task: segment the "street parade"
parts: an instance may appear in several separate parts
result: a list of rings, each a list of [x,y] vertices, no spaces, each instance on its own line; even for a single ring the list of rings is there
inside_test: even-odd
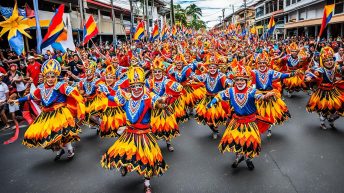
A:
[[[321,1],[319,22],[313,35],[301,31],[298,35],[279,34],[279,12],[269,14],[263,27],[248,22],[247,6],[251,7],[256,18],[259,4],[269,4],[264,1],[238,1],[245,13],[243,25],[234,21],[234,6],[230,21],[223,16],[219,24],[210,27],[189,13],[193,8],[203,11],[190,1],[186,9],[183,1],[171,2],[173,8],[169,20],[164,16],[147,21],[148,6],[157,2],[142,0],[144,15],[133,18],[133,1],[129,1],[131,9],[129,34],[121,37],[111,32],[111,41],[101,40],[100,9],[96,18],[89,14],[80,15],[83,26],[80,33],[69,27],[73,24],[71,4],[54,4],[54,9],[48,21],[38,10],[40,1],[34,0],[28,4],[18,0],[0,6],[2,18],[0,22],[1,51],[0,82],[1,144],[3,182],[6,192],[245,192],[340,192],[340,176],[344,170],[342,153],[344,104],[344,54],[343,23],[338,30],[333,22],[339,22],[341,15],[336,12],[339,6],[337,1]],[[276,7],[289,5],[295,1],[277,1]],[[188,22],[181,17],[181,10],[185,12],[192,21]],[[116,16],[112,9],[111,19],[115,28]],[[76,34],[80,42],[72,40]],[[25,168],[32,168],[26,175]],[[335,180],[321,181],[328,177]],[[110,186],[101,188],[105,182]],[[27,12],[23,17],[21,9]],[[203,24],[190,24],[197,21]]]

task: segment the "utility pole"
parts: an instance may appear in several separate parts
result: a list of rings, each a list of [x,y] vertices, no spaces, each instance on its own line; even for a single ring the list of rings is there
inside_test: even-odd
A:
[[[225,9],[222,9],[222,13],[223,23],[223,29],[225,29]]]
[[[154,19],[153,14],[154,8],[153,10],[154,4],[154,0],[152,0],[151,9],[151,18],[153,23]]]
[[[247,17],[246,19],[247,15],[247,3],[246,2],[248,1],[244,0],[244,10],[245,8],[244,13],[244,20],[245,22],[244,26],[246,29],[246,25]]]
[[[173,26],[175,22],[174,6],[173,0],[171,0],[171,6],[170,4],[171,8],[171,26]]]
[[[116,18],[115,15],[114,11],[113,0],[109,1],[111,2],[111,11],[112,17],[113,33],[113,42],[112,42],[115,49],[116,50],[117,37],[116,34],[115,19]]]
[[[80,18],[80,28],[78,29],[83,29],[84,23],[84,18],[83,9],[84,11],[83,4],[83,0],[79,0],[78,2],[79,4]],[[81,43],[81,38],[80,31],[78,32],[79,38],[79,43]]]
[[[150,35],[149,30],[149,25],[148,10],[148,0],[145,0],[145,10],[146,24],[147,39],[148,41],[149,37],[149,33]]]
[[[131,17],[130,32],[130,40],[132,45],[132,33],[134,21],[134,15],[133,10],[134,12],[133,7],[132,0],[129,0],[130,5]]]

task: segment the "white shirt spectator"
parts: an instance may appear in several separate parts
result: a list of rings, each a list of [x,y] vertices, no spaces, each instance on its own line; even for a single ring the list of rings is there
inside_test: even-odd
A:
[[[0,85],[0,103],[6,102],[6,94],[9,93],[9,90],[7,85],[3,82],[1,82]]]

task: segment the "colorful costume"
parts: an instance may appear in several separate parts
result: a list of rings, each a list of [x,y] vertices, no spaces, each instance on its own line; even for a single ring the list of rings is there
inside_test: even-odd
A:
[[[99,93],[98,89],[98,85],[102,83],[101,79],[95,77],[94,75],[96,64],[96,63],[92,61],[87,61],[90,63],[89,66],[86,66],[87,69],[86,73],[86,77],[84,80],[80,81],[79,86],[80,90],[84,92],[83,93],[85,100],[86,112],[86,116],[85,123],[91,125],[98,125],[99,123],[95,119],[95,118],[90,117],[101,111],[105,109],[108,103],[108,102],[105,96],[101,93]]]
[[[211,128],[213,132],[218,133],[217,127],[220,125],[225,123],[227,119],[227,114],[229,111],[229,109],[224,110],[224,107],[228,108],[228,104],[225,102],[221,102],[215,105],[208,109],[206,108],[209,103],[214,97],[217,93],[223,90],[230,85],[229,79],[227,79],[226,75],[218,71],[215,62],[217,61],[211,59],[210,63],[206,64],[209,66],[210,64],[214,69],[211,70],[216,70],[215,74],[209,73],[197,76],[196,77],[200,82],[204,83],[207,93],[206,95],[196,107],[196,119],[198,123],[207,124]],[[216,138],[216,136],[213,137]]]
[[[175,106],[176,108],[176,116],[178,123],[185,121],[187,117],[183,103],[186,105],[184,106],[191,108],[205,96],[206,91],[204,87],[203,88],[203,84],[199,83],[190,82],[188,78],[192,76],[197,67],[198,67],[196,62],[195,62],[188,65],[182,67],[182,69],[177,69],[176,65],[172,67],[168,70],[168,74],[170,78],[174,81],[176,81],[182,85],[184,89],[184,94],[182,98],[177,100],[181,100],[182,101],[178,101],[180,105],[179,106]],[[176,56],[175,61],[177,63],[181,63],[186,64],[186,62],[182,54],[180,54]]]
[[[24,136],[23,144],[28,147],[41,147],[47,149],[51,149],[54,151],[61,150],[64,146],[80,139],[78,135],[79,129],[75,122],[75,118],[82,119],[85,114],[85,107],[83,103],[83,98],[76,89],[67,85],[67,83],[57,82],[53,85],[48,85],[48,83],[41,84],[33,93],[17,100],[23,102],[29,100],[40,100],[42,105],[42,112],[29,127],[25,133]],[[55,76],[56,79],[60,72],[60,65],[56,60],[52,59],[46,61],[42,66],[41,70],[44,76],[51,75]],[[69,151],[74,151],[70,148],[68,148]]]
[[[119,128],[126,125],[126,117],[125,113],[119,104],[110,100],[108,100],[108,104],[106,108],[101,114],[101,121],[99,133],[101,137],[117,137],[119,136],[117,132]],[[112,80],[114,84],[110,85],[106,84],[100,86],[104,86],[103,90],[104,90],[111,95],[115,95],[116,91],[120,88],[120,84],[124,81],[122,80],[118,80],[115,84],[115,80],[116,72],[113,66],[109,65],[106,69],[105,73],[106,79],[112,79]]]
[[[218,147],[223,154],[225,151],[232,152],[237,154],[237,158],[235,163],[233,163],[233,167],[237,166],[239,162],[245,158],[249,169],[253,169],[254,167],[251,159],[259,155],[261,148],[261,144],[260,131],[264,131],[269,127],[268,123],[260,122],[257,116],[257,109],[255,104],[256,100],[263,96],[260,94],[256,94],[256,89],[247,86],[250,71],[241,66],[239,66],[234,69],[235,73],[234,78],[234,86],[218,93],[208,106],[208,108],[223,100],[228,101],[233,111],[230,121]],[[244,86],[239,88],[236,84],[237,81],[246,82]]]
[[[281,93],[273,88],[273,82],[277,80],[288,78],[294,75],[293,73],[289,74],[284,74],[268,68],[267,65],[269,61],[267,54],[264,52],[256,57],[256,62],[259,69],[253,70],[254,80],[255,86],[256,84],[257,93],[264,95],[272,91],[275,93],[275,97],[271,97],[266,100],[262,98],[256,101],[256,105],[259,115],[269,120],[275,124],[281,124],[289,118],[290,118],[290,114],[288,108],[285,103],[281,98]],[[263,66],[264,72],[260,70],[259,66]]]
[[[158,139],[163,139],[169,142],[173,138],[179,135],[179,129],[174,113],[174,109],[170,105],[163,109],[154,109],[152,113],[151,124],[152,129],[152,133],[155,134]],[[159,81],[154,75],[150,80],[146,80],[146,87],[153,93],[160,97],[167,97],[169,100],[169,104],[173,104],[176,99],[178,99],[183,88],[180,84],[167,78],[167,77],[162,75],[162,77]],[[157,59],[153,63],[152,70],[161,70],[161,74],[164,69],[164,66],[161,60]]]
[[[287,66],[287,72],[289,73],[298,71],[297,75],[289,78],[284,79],[283,83],[285,87],[286,90],[290,93],[295,91],[298,92],[302,90],[306,90],[307,86],[304,82],[304,75],[305,67],[307,67],[303,61],[306,61],[307,57],[303,56],[299,56],[294,57],[291,55],[286,55],[286,56],[282,58],[282,62],[285,61]],[[299,51],[298,47],[295,42],[290,45],[290,49],[293,51]]]
[[[325,122],[326,118],[329,122],[331,127],[334,127],[333,122],[340,116],[344,116],[344,82],[341,80],[336,82],[336,75],[343,73],[343,69],[337,66],[333,60],[334,52],[331,47],[326,47],[321,50],[320,57],[320,63],[321,67],[316,68],[314,73],[309,73],[306,75],[309,80],[315,79],[318,83],[318,87],[311,96],[306,107],[308,112],[316,112],[320,115],[321,125],[322,129],[326,129]]]
[[[128,172],[135,171],[144,176],[148,181],[152,176],[161,175],[166,171],[168,167],[164,160],[160,149],[155,137],[151,131],[151,112],[158,102],[158,97],[152,93],[150,93],[144,89],[144,70],[139,67],[132,67],[127,71],[132,94],[131,95],[120,90],[113,96],[109,93],[107,93],[109,100],[114,101],[121,105],[126,114],[127,120],[127,128],[119,138],[108,150],[103,156],[101,161],[102,167],[109,169],[116,168],[121,169],[122,175],[124,175]],[[137,87],[142,88],[142,95],[135,97],[133,89]]]

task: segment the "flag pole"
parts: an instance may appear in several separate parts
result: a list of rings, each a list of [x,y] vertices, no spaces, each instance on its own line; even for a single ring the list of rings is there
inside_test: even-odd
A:
[[[41,32],[39,16],[38,1],[39,0],[33,0],[34,10],[35,14],[36,26],[36,41],[37,46],[36,50],[37,54],[41,54],[42,35]]]

